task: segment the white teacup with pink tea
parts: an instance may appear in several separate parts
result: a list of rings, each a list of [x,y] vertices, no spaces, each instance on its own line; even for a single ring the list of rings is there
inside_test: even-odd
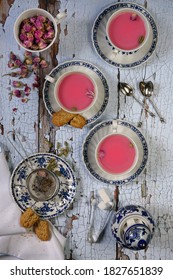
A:
[[[98,92],[97,86],[95,81],[90,76],[85,73],[76,71],[68,71],[60,76],[58,79],[54,78],[48,75],[44,78],[53,84],[54,86],[54,96],[56,101],[60,108],[61,108],[70,113],[81,114],[91,109],[95,103],[97,98]]]
[[[149,36],[150,30],[150,28],[149,23],[147,19],[143,14],[136,10],[129,8],[120,8],[122,9],[118,10],[111,15],[107,23],[106,28],[106,34],[108,42],[112,45],[113,49],[113,52],[116,54],[120,52],[123,53],[133,53],[137,51],[143,47],[147,41]]]
[[[95,157],[97,164],[101,170],[109,174],[119,175],[125,173],[130,172],[134,167],[137,161],[138,157],[138,152],[135,144],[133,140],[130,138],[122,134],[112,133],[108,135],[101,139],[97,146],[95,154]]]

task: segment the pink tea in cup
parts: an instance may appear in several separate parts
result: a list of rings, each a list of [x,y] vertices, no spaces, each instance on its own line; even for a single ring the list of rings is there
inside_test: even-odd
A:
[[[118,134],[114,134],[108,136],[102,140],[98,147],[97,152],[97,157],[99,164],[104,171],[115,174],[119,174],[125,172],[130,169],[133,165],[135,160],[136,154],[136,152],[135,148],[133,144],[128,137]]]
[[[92,105],[93,102],[95,98],[95,89],[93,81],[86,75],[82,73],[77,72],[73,72],[66,75],[62,79],[59,84],[57,88],[57,100],[58,98],[60,104],[66,109],[70,111],[80,111],[85,110]]]
[[[108,27],[108,35],[110,39],[114,46],[120,49],[125,50],[132,50],[136,49],[141,45],[145,38],[147,33],[145,23],[141,16],[140,15],[132,11],[124,11],[126,12],[119,13],[111,17]]]

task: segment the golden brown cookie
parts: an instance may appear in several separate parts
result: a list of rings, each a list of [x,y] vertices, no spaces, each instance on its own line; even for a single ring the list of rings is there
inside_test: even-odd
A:
[[[31,208],[27,208],[22,214],[20,218],[20,222],[21,226],[26,227],[24,228],[29,228],[33,226],[39,219],[39,217]]]
[[[70,125],[76,128],[83,128],[83,126],[87,123],[85,118],[82,116],[78,114],[77,116],[76,114],[70,122]]]
[[[34,231],[40,240],[45,241],[49,240],[50,239],[50,235],[49,222],[45,220],[39,220],[34,226]]]
[[[52,118],[52,124],[54,124],[54,125],[59,127],[64,125],[68,123],[72,120],[75,115],[75,114],[70,113],[65,111],[62,109],[61,110],[55,113],[53,113]]]

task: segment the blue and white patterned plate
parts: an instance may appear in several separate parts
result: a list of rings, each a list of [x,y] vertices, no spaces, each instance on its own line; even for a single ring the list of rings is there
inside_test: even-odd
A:
[[[158,38],[158,34],[157,27],[153,18],[149,12],[143,7],[135,3],[119,2],[108,7],[101,12],[96,19],[93,26],[92,33],[92,39],[93,45],[98,55],[108,63],[116,67],[123,68],[129,68],[136,67],[147,61],[151,56],[155,50]],[[113,52],[112,46],[108,44],[106,37],[106,25],[108,20],[113,13],[122,8],[130,8],[142,13],[145,16],[149,23],[150,29],[150,34],[148,39],[145,45],[141,49],[136,52],[132,54],[125,54],[119,53],[115,56]]]
[[[109,121],[105,121],[98,124],[91,129],[86,138],[83,145],[83,160],[86,167],[90,173],[92,175],[101,182],[110,184],[115,185],[121,185],[126,184],[132,181],[141,174],[145,167],[148,159],[148,148],[147,143],[144,137],[138,128],[137,128],[128,122],[123,120],[113,120]],[[126,172],[118,174],[111,174],[106,172],[99,167],[95,157],[95,153],[99,142],[105,137],[113,133],[123,135],[130,138],[136,149],[137,158],[132,168]]]
[[[15,201],[21,210],[24,211],[29,207],[33,207],[34,211],[42,218],[46,218],[47,219],[52,218],[62,213],[68,209],[74,198],[76,191],[76,180],[74,176],[73,172],[69,165],[61,158],[53,154],[47,153],[38,153],[30,156],[26,159],[20,162],[13,172],[11,179],[11,189],[12,195]],[[60,183],[60,187],[57,194],[51,199],[47,201],[40,202],[36,202],[30,195],[27,187],[26,180],[28,176],[33,170],[38,168],[45,168],[53,172],[59,179]],[[27,164],[28,160],[32,164],[32,171],[29,164]]]
[[[87,124],[90,124],[97,120],[105,110],[108,103],[109,95],[109,90],[108,85],[106,79],[103,74],[97,67],[90,63],[78,60],[73,60],[75,61],[70,61],[63,63],[59,65],[51,71],[50,76],[57,79],[62,75],[67,72],[72,71],[80,72],[86,74],[92,78],[95,82],[97,86],[98,90],[98,94],[97,99],[93,106],[87,111],[81,114],[82,115],[86,118],[87,122]],[[44,83],[43,92],[43,97],[45,105],[50,115],[51,115],[55,112],[59,111],[61,109],[59,105],[57,103],[54,96],[54,85],[50,83],[47,79]]]

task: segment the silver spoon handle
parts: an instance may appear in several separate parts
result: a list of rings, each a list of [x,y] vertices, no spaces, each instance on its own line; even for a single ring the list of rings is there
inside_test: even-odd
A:
[[[165,124],[166,121],[162,115],[161,114],[158,108],[151,98],[149,98],[149,100],[153,107],[155,111],[159,117],[161,122],[164,122]]]
[[[134,94],[133,97],[137,103],[138,102],[150,115],[150,116],[155,117],[155,114],[152,112],[147,108],[146,107],[144,103],[142,103],[139,99],[138,100]]]

